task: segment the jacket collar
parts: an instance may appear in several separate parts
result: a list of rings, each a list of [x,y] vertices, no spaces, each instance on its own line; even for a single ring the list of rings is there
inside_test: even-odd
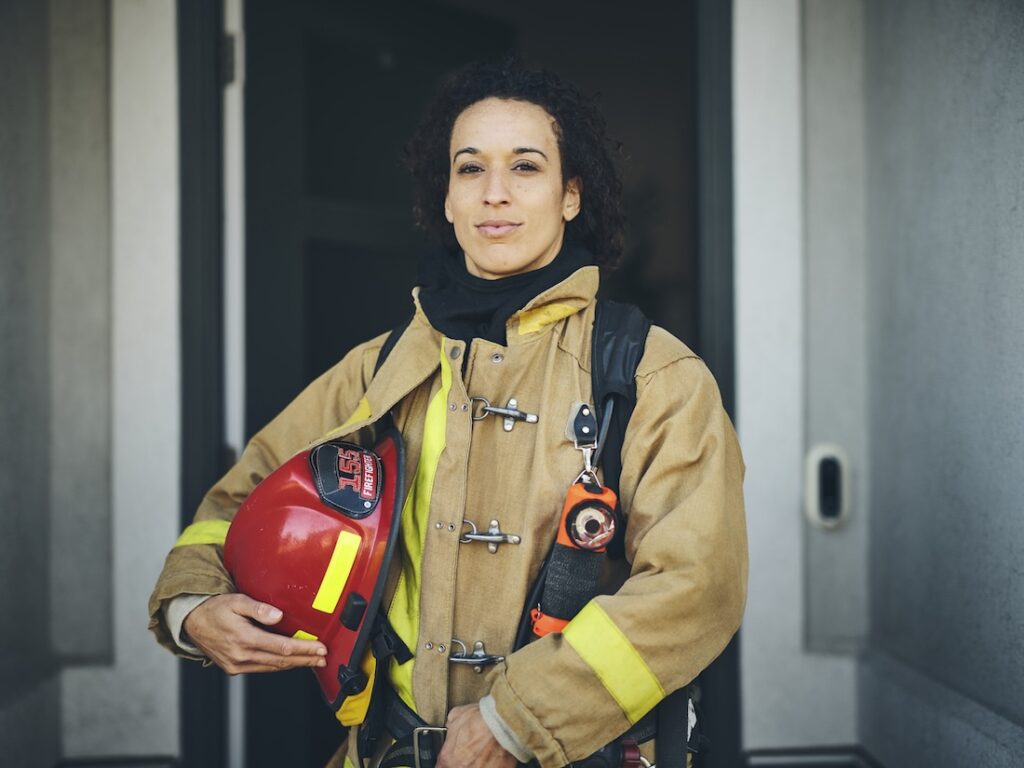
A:
[[[510,346],[529,340],[549,328],[560,320],[578,312],[594,301],[599,285],[599,268],[595,266],[585,266],[575,271],[565,279],[535,296],[520,310],[512,314],[506,324],[507,339]],[[420,304],[418,287],[413,289],[413,298],[416,309],[416,321],[420,321],[429,327],[429,322]]]
[[[416,309],[414,317],[369,385],[355,412],[340,426],[323,436],[318,442],[349,435],[377,421],[406,396],[434,374],[440,365],[444,336],[431,326],[419,302],[419,288],[413,288],[413,298]],[[506,327],[509,346],[527,343],[540,338],[561,320],[576,314],[593,303],[599,284],[599,269],[595,266],[586,266],[576,271],[563,281],[540,293],[510,317]]]

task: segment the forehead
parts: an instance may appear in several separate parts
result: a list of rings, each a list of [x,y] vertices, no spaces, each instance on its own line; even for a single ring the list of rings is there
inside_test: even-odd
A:
[[[543,108],[530,102],[502,99],[491,97],[473,104],[460,113],[453,126],[450,145],[452,151],[471,146],[481,150],[499,150],[530,146],[547,151],[557,151],[557,137],[555,131],[555,119]]]

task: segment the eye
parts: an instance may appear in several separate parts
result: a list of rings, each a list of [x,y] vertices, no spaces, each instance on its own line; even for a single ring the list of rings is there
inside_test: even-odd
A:
[[[458,167],[457,172],[459,174],[473,174],[482,172],[483,168],[479,164],[470,162],[471,163],[466,163]]]
[[[539,167],[533,162],[526,160],[520,160],[513,166],[513,170],[518,171],[524,171],[529,172],[538,171]]]

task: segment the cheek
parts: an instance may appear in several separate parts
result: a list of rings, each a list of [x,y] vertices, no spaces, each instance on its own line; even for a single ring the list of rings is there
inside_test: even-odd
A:
[[[457,190],[451,190],[446,200],[445,210],[447,219],[457,228],[464,224],[467,216],[465,202],[459,195]]]

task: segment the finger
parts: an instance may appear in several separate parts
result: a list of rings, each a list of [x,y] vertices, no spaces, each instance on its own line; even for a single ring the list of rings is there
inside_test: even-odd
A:
[[[271,653],[256,652],[250,655],[246,661],[238,665],[244,671],[279,671],[288,669],[308,667],[314,668],[326,666],[326,660],[322,657],[313,655],[307,656],[283,656]]]
[[[327,652],[326,646],[320,641],[291,638],[266,631],[251,625],[241,634],[240,639],[244,646],[253,651],[260,651],[279,656],[326,656]]]
[[[278,623],[284,615],[281,610],[267,603],[255,600],[245,595],[238,594],[233,608],[237,614],[245,616],[265,625],[272,625]]]
[[[436,762],[436,768],[449,768],[453,764],[451,758],[452,748],[446,737],[445,743],[443,743]]]

